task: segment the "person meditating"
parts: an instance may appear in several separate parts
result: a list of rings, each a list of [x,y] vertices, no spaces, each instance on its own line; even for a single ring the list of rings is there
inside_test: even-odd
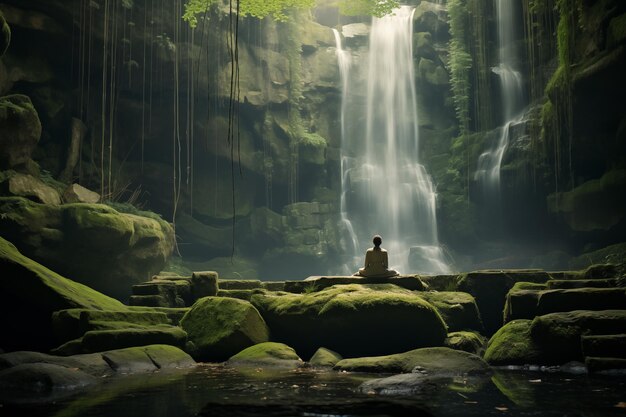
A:
[[[358,271],[354,276],[371,277],[390,277],[400,275],[394,270],[388,269],[388,254],[386,250],[380,247],[382,240],[381,236],[375,235],[373,238],[374,247],[367,250],[365,258],[365,266]]]

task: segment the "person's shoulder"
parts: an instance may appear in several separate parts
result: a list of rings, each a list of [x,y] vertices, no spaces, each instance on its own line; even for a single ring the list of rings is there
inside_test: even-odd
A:
[[[373,248],[369,248],[366,253],[371,253],[377,251]]]
[[[383,248],[381,248],[380,251],[384,253],[387,253],[387,250]]]

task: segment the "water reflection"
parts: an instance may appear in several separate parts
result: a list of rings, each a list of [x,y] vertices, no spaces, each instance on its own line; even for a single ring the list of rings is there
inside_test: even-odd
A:
[[[228,416],[425,416],[430,415],[439,417],[476,416],[621,416],[626,414],[626,379],[523,371],[497,371],[491,376],[428,379],[428,389],[405,391],[386,390],[386,395],[361,394],[358,387],[364,382],[382,375],[342,373],[307,368],[294,371],[258,369],[237,370],[216,365],[202,365],[195,369],[113,378],[95,388],[72,397],[42,404],[10,404],[10,399],[2,398],[3,405],[0,409],[1,416],[66,417],[81,416],[104,417],[146,416],[155,417]]]

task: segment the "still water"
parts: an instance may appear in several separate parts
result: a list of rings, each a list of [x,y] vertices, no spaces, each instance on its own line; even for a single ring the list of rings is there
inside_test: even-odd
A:
[[[418,416],[626,416],[626,377],[595,376],[515,371],[497,371],[491,376],[439,379],[430,382],[410,394],[398,395],[375,395],[360,392],[358,387],[365,381],[382,376],[307,369],[292,371],[251,369],[237,370],[215,365],[202,365],[192,370],[180,370],[113,378],[96,387],[68,397],[56,392],[44,399],[0,393],[0,416],[109,417],[147,416],[154,417],[180,417],[203,416],[246,417],[250,416],[287,417],[295,416],[328,417],[376,416],[384,417]]]

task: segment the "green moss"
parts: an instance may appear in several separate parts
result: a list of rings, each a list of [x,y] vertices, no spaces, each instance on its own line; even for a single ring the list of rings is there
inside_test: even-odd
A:
[[[521,282],[516,282],[511,289],[511,291],[524,290],[544,290],[548,287],[546,283],[541,283],[527,282],[519,281]]]
[[[577,310],[601,310],[620,309],[626,306],[626,288],[575,288],[573,289],[565,289],[547,290],[540,293],[537,307],[538,315],[559,312],[563,312]]]
[[[420,293],[420,296],[430,303],[436,308],[443,318],[448,327],[448,331],[455,331],[471,329],[478,331],[483,331],[483,326],[477,306],[474,297],[467,293],[461,292],[441,292],[431,291]]]
[[[156,344],[160,344],[176,346],[180,348],[184,347],[187,340],[187,333],[180,328],[172,326],[161,325],[138,328],[125,328],[89,331],[84,334],[81,345],[84,353],[89,353],[140,346],[144,346]]]
[[[269,332],[264,320],[253,305],[246,301],[231,298],[205,297],[197,301],[181,321],[182,328],[188,333],[189,339],[196,348],[192,355],[197,358],[203,360],[223,361],[245,348],[255,344],[269,341]]]
[[[485,337],[476,332],[467,331],[450,332],[445,342],[445,346],[455,350],[459,350],[475,354],[481,356],[485,349],[487,341]]]
[[[316,133],[303,133],[298,140],[300,158],[303,162],[318,165],[322,165],[326,162],[325,158],[327,143],[325,139]]]
[[[272,330],[273,339],[292,346],[305,357],[313,354],[321,345],[334,350],[345,356],[355,356],[401,352],[417,347],[442,345],[446,332],[444,322],[434,307],[414,293],[389,284],[374,286],[352,285],[338,285],[308,294],[254,294],[251,301],[261,312]]]
[[[92,204],[76,203],[63,206],[63,211],[64,221],[69,233],[73,235],[76,240],[90,240],[94,241],[96,247],[106,248],[115,247],[129,247],[134,233],[133,221],[129,218],[125,216],[120,216],[116,210],[101,204]]]
[[[297,368],[304,364],[293,348],[281,343],[270,342],[266,342],[251,346],[231,357],[228,361],[228,365],[245,366],[263,366],[280,367]]]
[[[343,357],[338,353],[328,349],[320,347],[310,359],[309,362],[311,366],[324,367],[334,367]]]
[[[626,333],[626,310],[615,310],[589,311],[579,310],[570,312],[554,313],[536,317],[532,322],[531,333],[532,338],[540,348],[545,362],[553,364],[562,364],[573,360],[582,361],[583,357],[581,346],[581,336],[589,334],[617,334]]]
[[[508,323],[495,333],[489,341],[484,357],[487,362],[492,365],[519,365],[540,363],[542,360],[541,351],[531,338],[530,332],[531,324],[531,320],[515,320]]]
[[[417,349],[403,353],[385,356],[350,359],[345,359],[337,363],[334,369],[340,371],[386,373],[408,373],[418,366],[428,373],[449,373],[462,375],[487,372],[490,368],[480,357],[466,352],[458,351],[443,347]]]

